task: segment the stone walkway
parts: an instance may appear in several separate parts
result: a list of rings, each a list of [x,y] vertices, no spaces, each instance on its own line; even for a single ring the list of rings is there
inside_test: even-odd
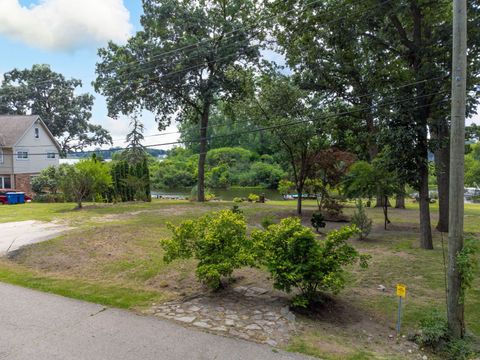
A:
[[[240,286],[229,290],[183,301],[170,302],[154,306],[150,311],[158,317],[170,319],[215,333],[226,335],[276,346],[286,343],[295,329],[295,315],[289,311],[287,299],[275,296],[265,289],[254,287],[244,287]]]

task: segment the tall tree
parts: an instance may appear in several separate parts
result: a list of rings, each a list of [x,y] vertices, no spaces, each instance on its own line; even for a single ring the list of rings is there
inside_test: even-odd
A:
[[[0,88],[0,114],[10,114],[25,115],[32,114],[40,116],[61,146],[62,153],[65,154],[70,151],[79,151],[89,146],[112,144],[112,139],[108,131],[99,125],[95,125],[90,122],[92,115],[91,111],[94,103],[94,97],[88,93],[77,95],[76,91],[82,86],[82,81],[75,79],[66,79],[62,74],[52,71],[49,65],[34,65],[31,69],[19,70],[15,69],[4,74],[4,79]]]
[[[142,30],[132,37],[124,47],[111,43],[105,48],[98,51],[102,61],[97,64],[97,77],[95,88],[107,97],[110,114],[129,114],[138,108],[154,112],[160,129],[164,129],[173,119],[180,122],[192,121],[199,125],[198,136],[200,155],[198,165],[198,201],[204,201],[205,162],[208,142],[207,133],[212,107],[220,100],[227,100],[240,94],[243,86],[242,73],[245,65],[256,61],[259,56],[259,47],[252,40],[261,38],[256,21],[260,4],[252,0],[203,0],[194,2],[186,0],[143,0],[144,13],[141,18]]]
[[[144,125],[139,119],[136,113],[132,118],[130,123],[131,131],[126,135],[127,148],[123,155],[126,160],[134,164],[142,162],[146,159],[147,155],[146,150],[142,143],[144,139],[144,134],[143,136],[144,129]]]
[[[322,91],[330,89],[333,94],[356,94],[363,99],[372,98],[371,106],[366,103],[364,109],[375,109],[373,123],[380,126],[380,133],[389,135],[383,140],[389,145],[400,166],[399,173],[400,178],[416,188],[420,195],[421,246],[427,249],[433,248],[430,221],[428,178],[429,173],[428,156],[432,146],[428,135],[434,127],[442,130],[441,122],[448,118],[448,108],[450,65],[448,50],[450,46],[451,1],[445,0],[433,2],[418,0],[403,0],[399,1],[371,0],[359,2],[348,0],[331,0],[304,6],[304,11],[282,16],[284,10],[302,8],[303,1],[299,0],[276,1],[273,6],[280,9],[280,29],[286,28],[276,36],[285,51],[291,67],[303,77],[307,76],[313,80],[313,85],[322,85]],[[473,65],[469,80],[471,85],[479,74],[478,36],[469,49],[470,61]],[[444,148],[446,143],[445,132],[438,132],[436,142]],[[357,93],[358,75],[369,85]],[[479,12],[478,0],[469,3],[471,12]],[[332,75],[337,81],[328,82],[320,81],[325,77],[324,73]],[[334,53],[340,53],[335,62],[330,61]],[[470,103],[474,105],[476,101],[472,96]],[[443,163],[446,157],[438,157]],[[441,163],[444,169],[449,165]]]
[[[257,123],[257,127],[268,129],[275,140],[276,145],[284,160],[289,166],[297,194],[297,213],[302,214],[302,202],[306,181],[311,176],[316,156],[320,150],[326,146],[327,140],[320,121],[322,113],[311,101],[306,91],[300,89],[289,77],[273,72],[262,75],[259,82],[259,91],[249,105],[253,114],[252,118]]]

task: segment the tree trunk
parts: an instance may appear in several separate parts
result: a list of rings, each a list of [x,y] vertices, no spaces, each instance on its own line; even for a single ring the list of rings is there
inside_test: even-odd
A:
[[[302,190],[298,189],[297,190],[297,194],[298,196],[297,201],[297,214],[300,215],[302,214]]]
[[[201,118],[200,125],[200,150],[198,166],[198,202],[205,202],[205,167],[207,152],[207,130],[209,117],[210,105],[206,104],[203,111]]]
[[[390,202],[389,201],[388,197],[384,197],[383,195],[379,194],[376,198],[376,203],[375,207],[382,208],[386,205],[387,206],[391,206]]]
[[[449,130],[448,121],[445,119],[441,119],[435,125],[431,127],[432,138],[437,142],[435,153],[435,165],[437,178],[439,209],[439,220],[436,227],[439,232],[448,232],[449,216],[449,186],[450,160],[449,137]]]
[[[420,220],[420,245],[422,249],[433,249],[432,233],[431,229],[430,208],[430,203],[428,183],[428,167],[425,158],[425,162],[420,164],[419,169],[420,186],[419,191]]]
[[[383,208],[384,216],[384,229],[387,230],[387,225],[391,223],[388,217],[388,198],[386,195],[384,198],[384,204]]]
[[[406,208],[405,203],[405,193],[401,193],[403,194],[397,194],[396,199],[395,208],[398,209],[404,209]]]

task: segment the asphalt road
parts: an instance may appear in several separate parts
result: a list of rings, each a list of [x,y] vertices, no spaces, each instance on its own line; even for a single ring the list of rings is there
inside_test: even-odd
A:
[[[139,316],[131,312],[114,309],[106,309],[102,306],[0,283],[0,359],[31,360],[79,359],[92,360],[100,359],[125,360],[198,360],[224,359],[233,360],[247,359],[276,360],[304,360],[309,358],[302,356],[278,351],[266,346],[240,340],[218,336],[183,327],[173,323],[152,317]]]

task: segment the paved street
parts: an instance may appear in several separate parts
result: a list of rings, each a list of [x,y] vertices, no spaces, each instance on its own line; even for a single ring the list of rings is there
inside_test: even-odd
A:
[[[270,347],[244,341],[218,336],[182,327],[176,324],[150,317],[139,316],[131,312],[114,309],[106,309],[99,305],[79,301],[0,283],[0,359],[31,360],[79,359],[92,360],[99,359],[130,360],[170,360],[219,359],[238,360],[242,359],[281,360],[295,360],[308,359],[303,356],[275,351]]]

